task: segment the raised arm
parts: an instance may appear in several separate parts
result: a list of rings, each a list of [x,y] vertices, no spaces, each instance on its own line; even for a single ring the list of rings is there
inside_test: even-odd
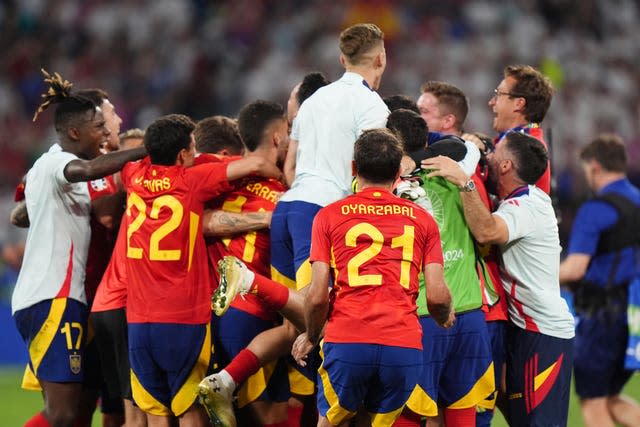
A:
[[[227,179],[231,181],[242,178],[249,175],[254,174],[267,178],[271,178],[282,179],[282,171],[273,163],[259,156],[245,156],[247,157],[230,162],[227,168]]]
[[[238,213],[219,210],[208,209],[204,211],[203,220],[203,231],[204,235],[214,237],[229,237],[237,234],[269,228],[272,216],[272,212],[252,212]]]
[[[73,160],[66,165],[64,171],[65,178],[70,182],[75,182],[88,181],[104,177],[120,170],[127,162],[138,160],[148,154],[145,147],[139,147],[133,149],[113,152],[99,156],[91,160],[83,160],[79,159]]]
[[[474,237],[481,244],[503,244],[508,241],[509,235],[507,226],[503,219],[497,215],[493,215],[488,209],[482,200],[477,190],[460,192],[466,222]],[[462,189],[470,178],[467,176],[458,163],[448,157],[442,156],[433,157],[422,161],[422,168],[432,170],[428,175],[429,177],[438,176],[442,177]]]
[[[298,142],[297,140],[290,139],[288,149],[283,168],[284,169],[283,174],[284,172],[285,184],[289,187],[291,187],[295,178],[296,158],[297,154]]]

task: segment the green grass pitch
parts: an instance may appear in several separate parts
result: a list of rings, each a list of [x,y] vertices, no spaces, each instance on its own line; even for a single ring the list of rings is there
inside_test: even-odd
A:
[[[0,426],[5,427],[21,427],[25,421],[38,411],[42,409],[42,399],[40,394],[36,392],[26,391],[22,390],[19,386],[22,375],[22,368],[18,367],[11,368],[0,368]],[[569,427],[577,427],[582,426],[582,424],[577,397],[572,393],[569,412]],[[624,391],[624,393],[637,399],[640,397],[640,374],[637,373],[630,381]],[[507,425],[501,415],[497,415],[492,425],[498,427],[506,427]],[[94,415],[93,426],[98,427],[101,425],[99,416]]]

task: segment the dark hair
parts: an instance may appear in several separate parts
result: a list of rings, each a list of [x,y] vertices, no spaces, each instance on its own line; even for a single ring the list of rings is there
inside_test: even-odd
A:
[[[401,141],[388,129],[371,129],[363,132],[360,137],[356,140],[354,150],[354,158],[357,174],[372,183],[379,184],[390,182],[394,180],[399,170],[401,160],[404,153]]]
[[[312,95],[320,88],[329,84],[330,82],[322,73],[318,72],[312,72],[304,76],[297,93],[296,97],[299,107],[307,99]]]
[[[543,120],[550,105],[554,90],[551,81],[530,65],[509,65],[504,70],[504,77],[512,77],[516,81],[510,91],[510,97],[523,97],[526,101],[525,107],[523,113],[526,120],[530,122],[539,123]]]
[[[420,115],[420,111],[417,106],[415,101],[407,96],[398,94],[397,95],[393,95],[383,98],[384,103],[385,103],[390,111],[393,112],[399,109],[404,109],[413,111]]]
[[[595,160],[606,170],[610,172],[620,172],[625,173],[627,166],[627,157],[625,145],[622,139],[617,134],[601,134],[594,140],[582,148],[580,152],[580,161],[587,162],[591,160]]]
[[[40,69],[44,77],[44,82],[49,85],[47,92],[41,95],[43,100],[34,113],[33,120],[35,122],[40,114],[44,111],[52,104],[57,104],[54,116],[54,126],[57,132],[64,132],[70,126],[72,122],[84,115],[88,112],[92,112],[92,120],[96,110],[96,104],[90,99],[84,96],[72,93],[71,90],[73,84],[61,77],[59,73],[55,73],[51,76],[46,70]]]
[[[88,89],[84,89],[77,91],[77,95],[83,96],[89,99],[97,106],[101,106],[104,102],[104,101],[108,99],[108,93],[102,89],[96,88],[92,88]]]
[[[159,118],[150,125],[145,132],[144,143],[153,164],[169,166],[174,165],[178,155],[182,149],[189,149],[191,141],[191,135],[195,128],[195,124],[189,117],[179,114],[171,114]]]
[[[514,167],[519,178],[527,184],[533,185],[538,181],[548,167],[548,153],[546,148],[542,142],[532,136],[519,132],[514,131],[506,133],[507,148],[514,158]]]
[[[232,155],[242,155],[245,148],[240,136],[237,123],[236,121],[225,116],[217,115],[200,120],[197,124],[194,131],[194,137],[197,150],[202,153],[209,153],[216,154],[225,149]]]
[[[368,23],[361,23],[352,26],[342,31],[340,35],[340,41],[339,46],[342,53],[347,59],[350,64],[354,65],[358,65],[363,58],[362,57],[372,49],[384,41],[384,33],[376,25]]]
[[[262,141],[266,128],[276,120],[286,120],[284,108],[279,104],[274,102],[263,100],[258,100],[245,105],[240,111],[238,117],[238,126],[241,138],[248,150],[252,152],[256,150]]]
[[[406,109],[401,108],[391,112],[387,119],[387,129],[390,129],[394,134],[400,138],[403,143],[404,148],[407,153],[425,148],[427,141],[428,127],[424,119],[416,112]]]
[[[452,114],[455,116],[455,125],[456,129],[462,130],[465,121],[469,110],[469,101],[463,91],[456,87],[448,83],[440,81],[428,81],[421,86],[421,93],[431,93],[438,101],[438,105],[441,115]]]

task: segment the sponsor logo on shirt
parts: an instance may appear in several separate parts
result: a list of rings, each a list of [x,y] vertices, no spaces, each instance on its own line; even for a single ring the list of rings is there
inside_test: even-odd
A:
[[[90,182],[91,188],[95,191],[99,192],[102,191],[106,190],[108,188],[108,184],[106,179],[105,178],[101,178],[91,181]]]

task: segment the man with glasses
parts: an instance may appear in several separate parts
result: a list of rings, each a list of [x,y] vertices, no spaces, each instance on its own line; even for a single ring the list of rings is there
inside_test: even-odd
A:
[[[550,105],[553,94],[553,88],[549,79],[544,76],[536,69],[527,65],[508,65],[503,72],[504,78],[495,90],[488,103],[494,113],[493,128],[500,133],[496,140],[497,145],[504,139],[506,133],[510,131],[517,131],[533,136],[547,146],[540,125]],[[549,163],[544,173],[535,184],[547,194],[550,194],[550,168]]]

